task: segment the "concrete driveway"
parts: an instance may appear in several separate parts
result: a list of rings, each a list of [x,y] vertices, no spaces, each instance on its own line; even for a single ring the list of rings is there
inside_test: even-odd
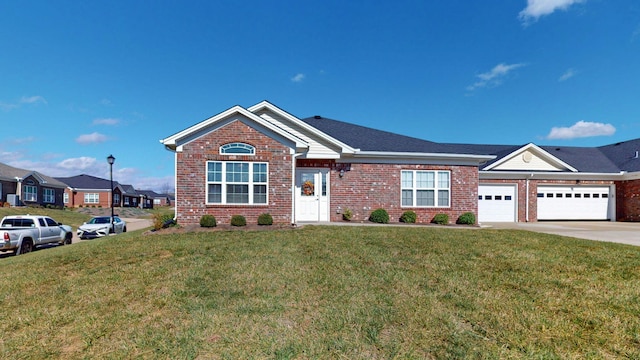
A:
[[[484,223],[480,225],[483,227],[489,227],[499,229],[515,229],[546,233],[572,237],[591,240],[619,243],[640,246],[640,223],[626,222],[592,221],[584,221],[548,222],[517,223]]]

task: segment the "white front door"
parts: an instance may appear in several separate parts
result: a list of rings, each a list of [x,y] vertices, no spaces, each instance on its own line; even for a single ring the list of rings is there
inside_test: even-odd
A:
[[[296,171],[296,193],[295,197],[296,201],[295,205],[296,209],[296,221],[329,221],[329,184],[328,169],[309,169],[303,168]]]

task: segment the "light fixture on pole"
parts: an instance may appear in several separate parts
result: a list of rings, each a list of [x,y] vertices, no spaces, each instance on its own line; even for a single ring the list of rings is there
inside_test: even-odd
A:
[[[110,166],[110,194],[111,200],[110,198],[111,216],[111,232],[115,234],[114,221],[114,209],[113,182],[113,170],[112,172],[114,161],[115,163],[115,158],[112,154],[107,157],[107,160]]]

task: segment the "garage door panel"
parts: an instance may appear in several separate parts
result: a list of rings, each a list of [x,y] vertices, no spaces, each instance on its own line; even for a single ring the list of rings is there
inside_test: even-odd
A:
[[[609,187],[564,187],[538,186],[538,220],[609,220],[611,202],[610,200]]]
[[[478,222],[516,222],[516,185],[480,185],[478,189]]]

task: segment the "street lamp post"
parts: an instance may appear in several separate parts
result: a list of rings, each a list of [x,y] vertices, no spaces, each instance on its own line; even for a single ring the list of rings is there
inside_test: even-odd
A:
[[[114,206],[113,185],[113,170],[112,172],[114,161],[115,163],[115,158],[112,154],[107,157],[107,160],[110,166],[110,192],[111,200],[110,198],[111,216],[111,232],[115,234],[114,219]]]

